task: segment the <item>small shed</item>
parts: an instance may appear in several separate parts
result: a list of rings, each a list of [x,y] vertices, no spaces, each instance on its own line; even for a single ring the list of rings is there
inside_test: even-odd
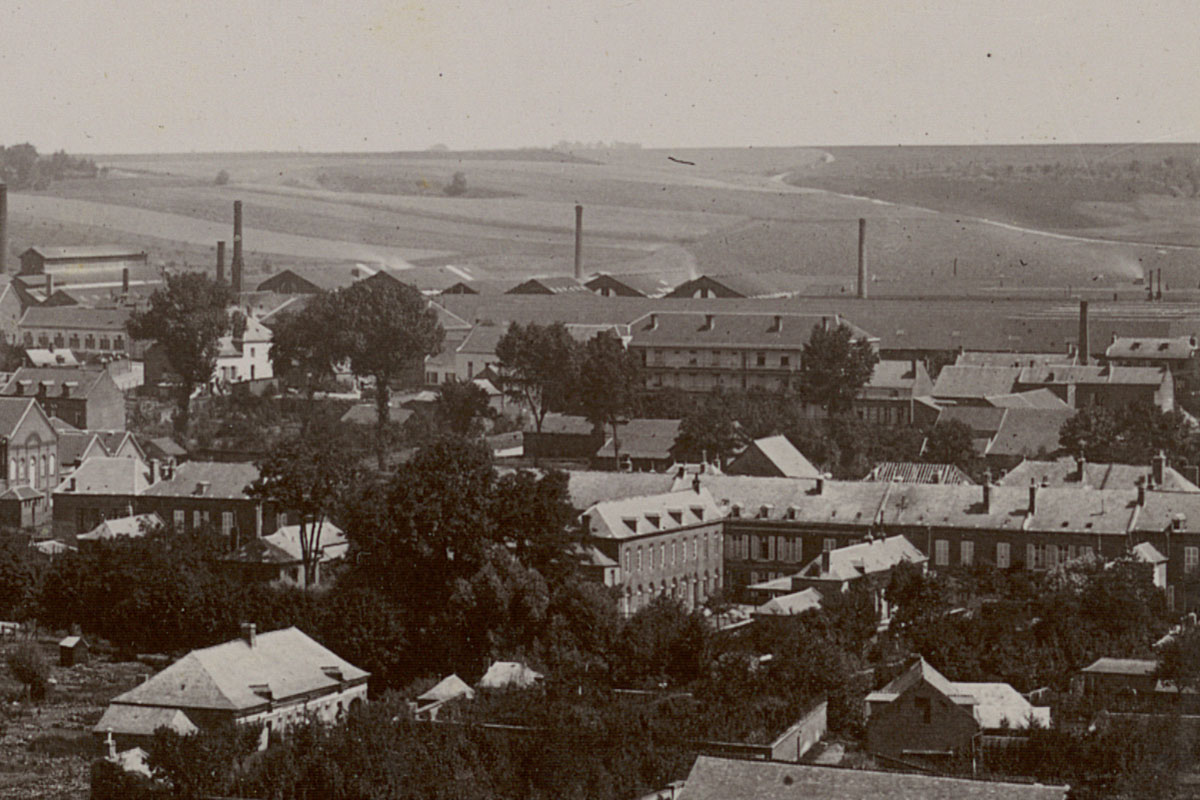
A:
[[[59,641],[60,666],[69,667],[87,662],[89,650],[86,640],[81,636],[69,636]]]

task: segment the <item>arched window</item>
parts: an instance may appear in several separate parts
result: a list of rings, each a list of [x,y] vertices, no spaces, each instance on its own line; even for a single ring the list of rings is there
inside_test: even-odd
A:
[[[16,481],[18,478],[18,470],[16,457],[10,458],[9,471],[9,481]]]
[[[47,455],[43,454],[41,457],[41,473],[46,476],[50,475],[49,474],[48,468],[49,466],[49,460]]]
[[[56,473],[56,457],[54,453],[49,454],[49,474],[53,477]]]
[[[30,484],[36,488],[39,485],[37,471],[37,459],[36,455],[31,455],[29,458],[29,478]]]
[[[27,480],[26,462],[22,457],[19,462],[20,476],[19,475],[20,480]]]

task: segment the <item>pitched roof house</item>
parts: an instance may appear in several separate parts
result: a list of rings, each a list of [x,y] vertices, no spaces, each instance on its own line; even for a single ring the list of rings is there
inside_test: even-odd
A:
[[[819,478],[822,474],[783,434],[759,439],[752,442],[724,468],[724,473],[731,475],[749,475],[762,477]]]
[[[110,732],[123,746],[137,745],[151,738],[158,724],[182,724],[179,713],[196,729],[227,723],[262,723],[267,731],[284,729],[314,714],[322,720],[333,721],[353,703],[365,700],[369,673],[349,663],[295,627],[258,634],[253,624],[245,624],[242,637],[212,647],[195,650],[131,690],[113,699],[92,732],[101,737]]]

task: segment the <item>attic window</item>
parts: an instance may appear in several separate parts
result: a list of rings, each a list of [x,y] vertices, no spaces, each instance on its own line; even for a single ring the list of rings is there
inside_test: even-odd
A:
[[[695,517],[699,520],[704,520],[704,508],[701,506],[691,506],[690,510]]]
[[[1159,351],[1164,351],[1168,349],[1168,343],[1164,342],[1159,344]]]
[[[268,700],[273,700],[273,692],[269,684],[250,684],[249,687],[252,692],[261,697]]]
[[[1131,350],[1136,350],[1140,348],[1141,344],[1140,342],[1136,341],[1131,344]]]
[[[343,673],[341,667],[335,666],[322,666],[322,671],[326,676],[338,681],[343,681]]]
[[[671,509],[667,511],[669,515],[676,525],[682,524],[683,516],[682,510],[678,509]]]
[[[637,531],[637,518],[629,517],[631,518],[623,518],[623,522],[629,530],[636,533]]]

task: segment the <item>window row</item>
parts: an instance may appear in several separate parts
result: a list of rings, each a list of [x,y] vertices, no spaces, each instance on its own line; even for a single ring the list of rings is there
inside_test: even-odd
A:
[[[667,568],[709,558],[711,554],[720,554],[719,540],[721,535],[719,531],[714,531],[710,534],[704,533],[675,537],[668,541],[654,542],[644,545],[627,545],[622,552],[622,568],[625,575],[646,570]]]
[[[191,530],[196,531],[201,530],[209,526],[211,520],[210,511],[192,510],[191,515]],[[235,526],[235,516],[233,511],[222,511],[220,521],[222,535],[230,536]],[[172,520],[175,530],[187,530],[188,512],[183,509],[174,509]]]
[[[18,484],[26,482],[35,488],[49,487],[56,474],[56,457],[53,452],[39,456],[34,454],[27,457],[21,456],[10,456],[8,470],[8,480],[10,484]]]
[[[37,345],[42,348],[48,348],[52,345],[57,348],[81,349],[87,351],[98,350],[123,352],[125,348],[125,339],[121,334],[110,337],[105,335],[98,336],[91,334],[84,335],[72,334],[65,336],[61,332],[51,335],[45,332],[37,333],[36,339]],[[26,331],[23,338],[25,346],[32,347],[35,342],[34,333]]]
[[[620,599],[621,613],[627,615],[634,613],[650,604],[656,597],[665,596],[677,601],[690,608],[696,607],[704,603],[721,585],[720,574],[718,570],[711,576],[707,571],[702,575],[696,574],[673,578],[669,581],[665,579],[658,583],[651,582],[646,584],[627,585]]]
[[[1026,548],[1024,565],[1026,569],[1053,569],[1061,563],[1079,558],[1089,558],[1095,555],[1094,547],[1087,545],[1063,545],[1048,543],[1027,543]],[[1006,569],[1013,567],[1011,543],[1007,542],[995,542],[994,563],[997,568]],[[951,566],[950,541],[943,539],[939,539],[934,542],[933,566]],[[959,543],[959,554],[958,565],[963,566],[975,565],[976,542],[962,539]]]

